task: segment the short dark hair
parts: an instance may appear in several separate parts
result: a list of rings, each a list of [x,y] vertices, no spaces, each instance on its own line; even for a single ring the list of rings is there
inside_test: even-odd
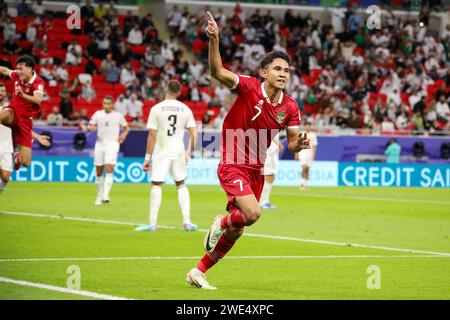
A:
[[[112,100],[110,101],[114,102],[114,98],[110,95],[107,95],[103,98],[105,99]]]
[[[279,58],[285,60],[289,65],[291,64],[291,60],[289,56],[285,52],[281,51],[271,51],[273,52],[268,53],[262,60],[260,65],[261,69],[266,69],[268,65],[269,65],[277,58]]]
[[[179,81],[175,80],[170,80],[167,85],[167,90],[174,94],[179,94],[181,90],[181,85]]]
[[[21,63],[25,64],[25,66],[29,67],[34,68],[35,64],[35,59],[30,55],[26,54],[21,56],[16,60],[16,65]]]

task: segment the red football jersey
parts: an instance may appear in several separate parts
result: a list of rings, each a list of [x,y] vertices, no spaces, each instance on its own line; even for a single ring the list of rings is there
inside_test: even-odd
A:
[[[268,97],[263,85],[259,80],[253,77],[239,75],[234,86],[237,92],[237,98],[231,107],[224,120],[222,135],[222,163],[231,164],[237,164],[256,169],[263,167],[266,157],[267,149],[270,145],[273,138],[284,128],[300,128],[300,114],[299,107],[296,101],[282,92],[279,99],[276,103],[272,103]]]
[[[27,101],[22,97],[18,96],[15,91],[15,86],[17,82],[21,86],[24,93],[33,96],[34,92],[39,92],[44,93],[44,83],[43,79],[38,76],[35,72],[32,77],[28,83],[24,83],[20,80],[16,70],[15,70],[10,73],[10,77],[12,81],[12,100],[10,104],[12,109],[16,112],[22,116],[26,117],[30,117],[37,118],[40,108],[39,106],[31,103]]]

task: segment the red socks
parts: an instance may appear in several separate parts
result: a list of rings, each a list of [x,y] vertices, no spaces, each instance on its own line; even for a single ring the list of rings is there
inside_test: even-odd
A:
[[[226,254],[234,245],[235,241],[231,242],[225,238],[225,233],[223,233],[216,246],[214,250],[205,254],[196,267],[197,269],[204,273],[218,262],[222,258],[223,258]]]
[[[228,215],[221,218],[221,227],[224,228],[228,228],[232,227],[237,228],[242,228],[246,226],[245,218],[242,212],[239,208],[235,207],[231,209],[229,214]]]

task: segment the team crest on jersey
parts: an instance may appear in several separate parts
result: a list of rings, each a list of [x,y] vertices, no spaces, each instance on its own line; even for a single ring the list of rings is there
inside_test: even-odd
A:
[[[284,112],[277,112],[276,118],[277,122],[281,124],[282,123],[284,122],[286,113]]]

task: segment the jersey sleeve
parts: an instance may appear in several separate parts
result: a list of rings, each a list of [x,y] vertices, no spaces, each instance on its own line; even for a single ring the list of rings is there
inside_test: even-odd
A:
[[[157,107],[153,107],[150,111],[150,112],[147,124],[147,128],[150,129],[157,130],[158,128],[158,109]]]
[[[289,114],[287,119],[286,124],[287,129],[295,129],[300,128],[300,125],[301,117],[298,104],[295,102],[293,103],[292,103],[289,110]]]
[[[122,114],[119,113],[120,116],[119,121],[120,126],[123,127],[127,126],[128,124],[125,118]]]
[[[95,112],[91,119],[90,118],[89,124],[93,125],[97,125],[98,123],[98,112]]]
[[[236,91],[239,95],[242,95],[246,93],[252,89],[259,86],[260,82],[255,78],[250,76],[242,75],[236,75],[236,78],[235,83],[231,89]]]
[[[33,91],[33,94],[37,93],[44,94],[44,81],[41,79],[39,78],[35,80],[32,87]]]

